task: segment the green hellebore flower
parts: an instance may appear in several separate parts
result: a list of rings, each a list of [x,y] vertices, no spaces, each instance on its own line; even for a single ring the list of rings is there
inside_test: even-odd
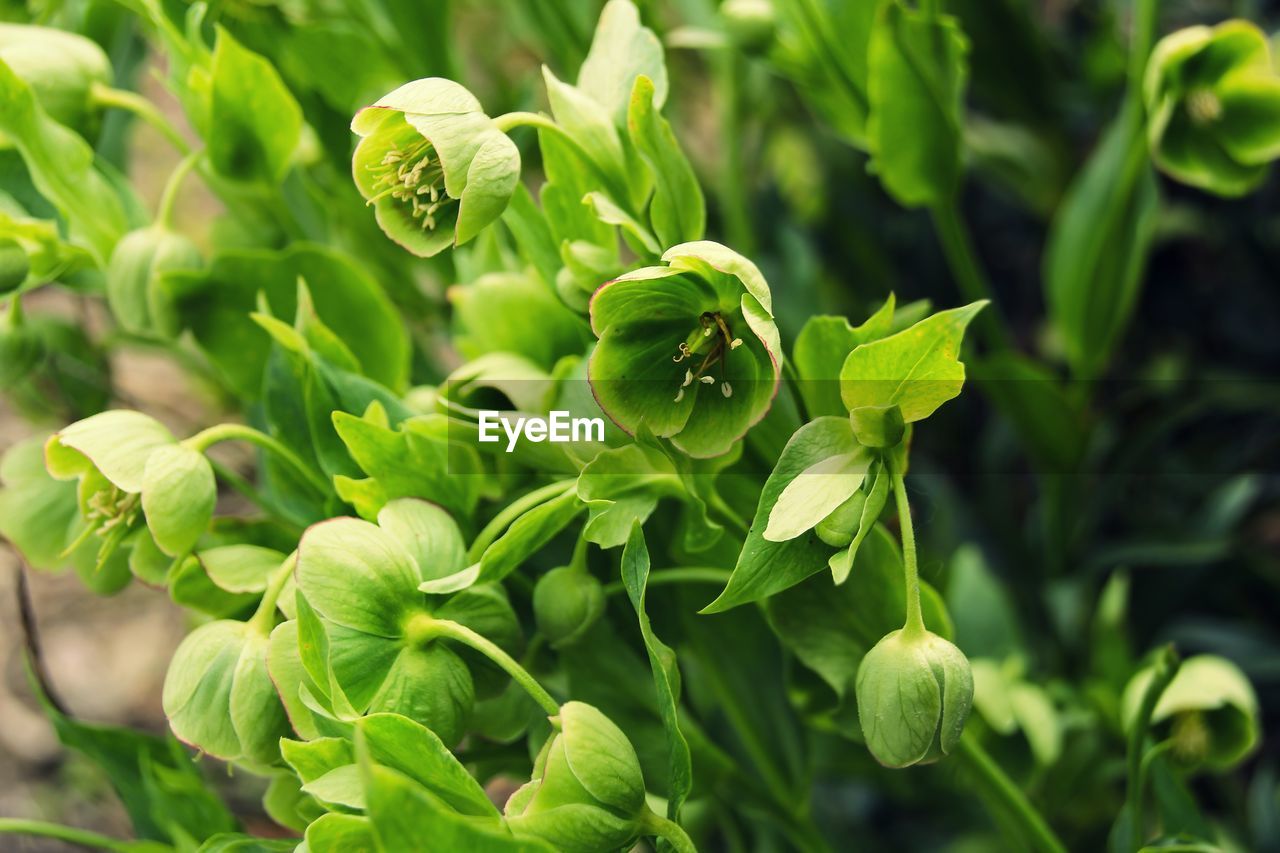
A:
[[[363,197],[374,207],[378,224],[389,237],[415,255],[427,257],[470,240],[503,213],[519,180],[521,165],[518,149],[485,113],[476,98],[462,86],[442,78],[426,78],[407,83],[356,114],[350,128],[362,137],[353,156],[353,177]]]
[[[179,739],[215,757],[263,766],[275,763],[279,756],[279,739],[290,731],[285,711],[267,669],[268,636],[256,630],[253,622],[220,620],[203,624],[185,638],[178,647],[167,671],[161,701],[173,732]]]
[[[536,758],[532,780],[514,793],[505,807],[506,821],[514,836],[544,840],[565,853],[593,853],[600,850],[628,849],[640,833],[645,804],[645,786],[637,754],[624,733],[595,707],[573,700],[563,705],[559,715],[551,718],[553,732]]]
[[[855,685],[860,723],[869,750],[880,764],[894,768],[933,762],[950,753],[958,742],[972,705],[973,679],[969,661],[956,646],[939,636],[923,629],[900,629],[885,636],[865,656],[859,668]]]
[[[698,459],[721,455],[767,413],[779,384],[782,357],[769,288],[754,263],[716,242],[700,241],[674,246],[662,256],[666,265],[640,268],[603,285],[589,303],[592,328],[599,339],[589,360],[588,379],[598,402],[612,420],[632,435],[643,422],[658,437],[669,437],[679,449]]]
[[[91,91],[95,84],[106,85],[112,81],[112,69],[108,57],[99,45],[90,39],[70,32],[33,25],[0,23],[0,59],[30,86],[41,106],[55,120],[81,133],[89,126],[92,112]]]
[[[571,565],[553,569],[540,578],[535,586],[533,600],[534,614],[539,629],[554,649],[572,644],[594,625],[604,611],[605,601],[603,587],[595,577],[583,569]]]
[[[1148,63],[1144,86],[1150,147],[1157,166],[1177,180],[1223,196],[1240,196],[1258,185],[1265,176],[1267,165],[1280,154],[1280,77],[1273,66],[1267,36],[1252,23],[1234,19],[1213,27],[1199,26],[1183,29],[1160,40]]]
[[[431,630],[435,620],[452,620],[506,648],[515,647],[519,637],[518,622],[502,590],[493,586],[474,586],[449,596],[427,596],[418,590],[423,582],[458,572],[465,566],[465,545],[456,523],[442,508],[417,499],[399,499],[388,502],[378,514],[378,524],[352,518],[336,518],[311,526],[301,538],[296,574],[297,587],[307,608],[299,607],[299,631],[309,630],[305,613],[312,610],[327,645],[327,659],[308,668],[322,692],[329,692],[330,677],[354,713],[392,712],[402,714],[430,728],[445,743],[455,744],[464,732],[477,693],[468,650],[457,648]],[[317,674],[327,668],[327,678]]]
[[[188,553],[209,525],[216,501],[216,484],[211,465],[201,453],[178,442],[164,426],[149,416],[134,411],[114,410],[97,414],[68,426],[51,437],[46,444],[46,466],[53,477],[64,480],[79,479],[80,512],[88,523],[85,536],[92,532],[104,537],[98,560],[106,560],[144,517],[155,542],[166,555],[176,557]]]
[[[113,251],[106,272],[106,292],[113,316],[127,331],[173,333],[175,322],[170,316],[171,312],[157,285],[160,274],[170,270],[199,268],[202,263],[201,254],[193,242],[182,234],[157,224],[130,232],[121,239]]]
[[[1202,767],[1218,771],[1229,770],[1256,749],[1260,739],[1259,705],[1254,690],[1245,674],[1231,661],[1214,655],[1201,655],[1185,660],[1157,703],[1150,721],[1160,736],[1171,740],[1171,758],[1187,768]],[[1152,668],[1140,670],[1131,680],[1124,691],[1122,706],[1126,726],[1130,726],[1153,675]]]

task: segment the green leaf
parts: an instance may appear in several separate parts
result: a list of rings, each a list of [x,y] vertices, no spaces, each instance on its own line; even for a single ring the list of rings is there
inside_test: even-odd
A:
[[[891,333],[895,307],[895,296],[891,293],[885,303],[859,327],[852,327],[845,317],[818,315],[810,317],[797,336],[793,349],[792,362],[800,378],[799,390],[810,418],[822,416],[843,416],[847,411],[840,396],[840,370],[850,352],[858,346],[887,336]]]
[[[64,746],[79,752],[104,771],[129,816],[133,828],[140,838],[184,843],[193,838],[200,839],[236,828],[236,821],[224,804],[208,787],[190,756],[170,737],[160,737],[126,728],[86,723],[66,715],[52,704],[39,683],[32,677],[30,683],[59,740]]]
[[[0,133],[16,147],[26,165],[36,189],[58,209],[69,225],[73,236],[88,247],[100,265],[105,263],[117,241],[128,228],[125,209],[120,197],[100,171],[96,168],[94,150],[78,135],[49,116],[38,101],[31,87],[16,75],[10,66],[0,58]]]
[[[641,23],[638,11],[632,0],[610,0],[601,11],[590,49],[579,70],[577,86],[606,110],[620,128],[626,126],[628,118],[628,105],[639,77],[643,76],[651,81],[653,109],[660,109],[666,99],[668,85],[662,45],[657,36]],[[680,241],[664,241],[665,246]]]
[[[306,243],[293,243],[285,250],[235,249],[216,254],[207,269],[196,272],[169,272],[162,277],[160,285],[172,302],[181,326],[190,330],[199,344],[238,394],[254,399],[262,392],[263,370],[273,341],[249,316],[258,309],[259,292],[264,294],[276,317],[292,317],[298,311],[298,279],[306,281],[318,319],[354,354],[364,375],[394,390],[402,389],[408,377],[409,342],[401,317],[375,279],[349,255],[333,248]]]
[[[217,496],[217,489],[211,465],[202,453],[180,444],[160,446],[147,457],[142,488],[142,507],[154,540],[163,552],[174,557],[184,555],[192,549],[211,521]]]
[[[527,275],[496,273],[486,275],[467,285],[450,288],[447,295],[454,310],[454,345],[466,359],[475,359],[486,354],[502,352],[520,355],[545,370],[551,370],[562,357],[583,353],[591,337],[589,327],[580,316],[566,308],[554,292],[554,274],[546,285]],[[539,318],[538,335],[529,334],[528,318],[533,314]],[[558,255],[555,260],[556,271],[560,266]]]
[[[823,417],[806,424],[791,437],[764,486],[754,519],[730,580],[719,596],[703,609],[701,613],[716,613],[778,593],[826,567],[832,550],[811,531],[784,542],[771,542],[763,534],[771,513],[783,490],[803,471],[826,458],[854,452],[856,444],[847,418]]]
[[[302,110],[269,60],[245,48],[224,27],[218,27],[212,59],[207,141],[210,162],[219,174],[241,181],[274,184],[284,178],[299,142],[303,126]]]
[[[814,527],[855,493],[861,487],[873,459],[869,451],[860,447],[853,451],[821,459],[802,471],[788,483],[779,495],[769,515],[763,538],[773,542],[781,542],[793,539]]]
[[[651,172],[654,180],[654,193],[650,204],[649,217],[660,244],[666,246],[702,239],[705,228],[705,205],[700,184],[669,125],[659,112],[660,100],[657,96],[654,82],[644,75],[636,78],[627,116],[627,125],[630,138]]]
[[[330,813],[322,816],[308,826],[305,835],[307,850],[311,853],[376,853],[380,849],[377,845],[369,818],[343,814]]]
[[[360,418],[339,411],[333,415],[334,426],[355,461],[377,486],[377,492],[359,508],[362,515],[372,518],[386,501],[400,497],[417,497],[437,503],[447,510],[464,517],[473,513],[479,498],[481,467],[474,448],[451,441],[448,421],[443,416],[435,415],[409,418],[393,429],[368,417]],[[339,492],[346,497],[345,488],[339,477]]]
[[[958,358],[966,326],[987,302],[983,301],[935,314],[892,336],[861,345],[850,353],[841,370],[841,396],[847,408],[898,406],[906,423],[927,419],[940,405],[960,394],[966,370]]]
[[[645,605],[646,592],[650,568],[649,556],[640,522],[634,522],[622,555],[622,580],[639,619],[641,633],[649,659],[658,700],[658,708],[666,734],[668,751],[668,817],[675,820],[684,801],[692,790],[692,766],[689,745],[680,727],[678,706],[680,680],[673,650],[657,638],[652,629]]]
[[[491,821],[480,821],[457,814],[433,795],[399,772],[376,764],[362,753],[360,769],[366,795],[367,811],[378,850],[387,853],[409,850],[421,850],[427,853],[465,850],[483,853],[549,853],[550,848],[533,841],[513,838],[496,817]]]
[[[461,814],[482,817],[497,816],[498,812],[483,789],[439,738],[431,730],[401,715],[389,714],[373,714],[360,719],[355,726],[369,759],[378,764],[403,773]]]
[[[966,84],[968,43],[954,17],[909,9],[895,1],[885,4],[873,28],[868,49],[868,88],[869,112],[866,129],[874,167],[887,191],[900,203],[909,207],[936,205],[953,197],[959,185],[962,169],[963,96]]]
[[[1044,257],[1043,275],[1050,316],[1066,350],[1068,360],[1076,377],[1088,380],[1100,375],[1124,332],[1135,307],[1155,229],[1159,195],[1140,129],[1122,117],[1108,130],[1092,156],[1068,188],[1050,226]]]

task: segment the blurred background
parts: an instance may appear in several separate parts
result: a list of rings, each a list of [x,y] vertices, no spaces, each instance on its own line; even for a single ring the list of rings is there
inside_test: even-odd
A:
[[[1015,351],[1032,360],[1022,370],[974,359],[974,383],[922,433],[915,452],[924,576],[946,588],[962,649],[1026,671],[1053,699],[1059,743],[1055,763],[1042,767],[1021,743],[1002,755],[1051,806],[1046,817],[1090,850],[1106,840],[1090,829],[1115,809],[1113,797],[1072,796],[1090,776],[1115,772],[1118,710],[1091,701],[1091,683],[1125,678],[1145,652],[1170,639],[1185,653],[1212,652],[1232,659],[1249,675],[1262,701],[1263,747],[1246,765],[1227,775],[1190,780],[1207,821],[1225,828],[1243,849],[1280,850],[1280,747],[1264,735],[1280,726],[1280,217],[1280,178],[1244,198],[1223,200],[1162,179],[1155,233],[1132,308],[1098,370],[1071,366],[1045,290],[1045,246],[1053,215],[1124,98],[1131,9],[1119,0],[948,0],[971,42],[966,182],[960,205]],[[927,212],[904,210],[884,193],[847,121],[857,88],[841,87],[831,68],[857,67],[857,56],[831,58],[805,25],[815,6],[838,26],[861,0],[638,0],[645,22],[664,37],[672,79],[669,118],[707,188],[711,236],[756,259],[772,286],[784,343],[815,313],[843,314],[857,324],[890,294],[944,308],[964,302]],[[425,261],[407,257],[377,233],[345,174],[353,140],[346,126],[354,110],[407,79],[439,74],[465,82],[491,113],[540,108],[540,64],[571,79],[585,54],[601,3],[596,0],[280,0],[211,2],[207,19],[274,61],[307,113],[316,186],[292,188],[346,207],[355,225],[324,238],[356,249],[408,317],[417,346],[413,384],[437,383],[460,359],[448,349],[449,287],[467,279],[466,253]],[[139,408],[179,430],[216,421],[231,400],[225,390],[143,342],[115,337],[98,304],[75,289],[49,287],[27,296],[23,309],[63,330],[55,358],[0,400],[0,450],[111,404]],[[161,731],[160,683],[186,619],[164,592],[134,584],[110,599],[94,595],[73,575],[29,575],[50,683],[76,717]],[[0,546],[0,815],[39,817],[126,835],[128,822],[95,769],[61,749],[28,690],[16,606],[17,556]],[[161,83],[166,58],[152,53],[130,2],[6,2],[0,18],[77,30],[97,40],[111,55],[119,87],[141,90],[189,138],[181,109]],[[928,794],[880,774],[851,789],[829,790],[825,808],[863,833],[871,849],[942,842],[910,817],[934,806]],[[180,157],[155,129],[109,110],[93,140],[98,157],[131,180],[149,211]],[[230,234],[219,199],[192,180],[177,205],[177,226],[202,247],[269,244],[279,223],[264,220],[260,234]],[[1275,3],[1172,0],[1159,4],[1158,33],[1243,15],[1272,32],[1280,21]],[[244,779],[224,783],[251,828],[269,830]],[[290,47],[326,48],[331,63],[298,67]],[[528,181],[537,185],[536,147],[520,136]],[[9,839],[20,850],[61,850],[54,842]],[[184,4],[167,2],[169,16],[180,21]]]

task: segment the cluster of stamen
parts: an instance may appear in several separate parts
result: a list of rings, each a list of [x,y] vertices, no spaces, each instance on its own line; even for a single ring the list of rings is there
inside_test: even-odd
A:
[[[88,509],[87,518],[100,535],[104,535],[117,526],[130,527],[136,519],[139,510],[140,498],[139,494],[127,493],[112,485],[112,488],[99,490],[90,497],[87,503]]]
[[[1188,113],[1195,124],[1201,126],[1212,123],[1220,118],[1222,114],[1222,105],[1220,100],[1214,92],[1206,88],[1199,88],[1188,93],[1186,103]]]
[[[1170,735],[1173,750],[1180,759],[1190,762],[1201,761],[1209,751],[1211,734],[1208,724],[1201,712],[1197,711],[1179,713],[1174,717]]]
[[[724,378],[723,365],[725,353],[742,345],[742,339],[734,337],[725,321],[718,312],[705,312],[699,317],[700,330],[691,335],[690,341],[679,342],[677,355],[672,358],[676,364],[702,356],[697,368],[687,368],[682,382],[674,399],[677,404],[683,400],[686,389],[696,382],[708,385],[715,384],[717,380],[709,370],[717,365],[721,367],[720,390],[725,398],[731,397],[733,389],[729,382]]]
[[[379,163],[370,164],[366,167],[377,175],[374,185],[375,194],[366,203],[372,205],[386,196],[410,205],[410,217],[419,221],[424,232],[436,229],[438,213],[446,206],[457,202],[447,195],[443,187],[444,179],[442,167],[430,142],[422,139],[403,150],[394,146],[387,152]]]

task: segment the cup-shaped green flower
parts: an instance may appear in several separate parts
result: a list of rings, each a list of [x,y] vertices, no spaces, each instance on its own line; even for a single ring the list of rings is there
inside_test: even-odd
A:
[[[1257,186],[1264,178],[1268,164],[1280,154],[1280,77],[1273,66],[1267,37],[1254,23],[1233,19],[1214,27],[1199,26],[1183,29],[1160,40],[1148,63],[1144,85],[1150,147],[1157,166],[1179,181],[1223,196],[1238,196]]]
[[[0,59],[30,86],[41,106],[52,118],[82,133],[91,124],[90,117],[93,110],[91,92],[95,84],[105,85],[111,82],[112,70],[109,58],[97,43],[81,35],[51,28],[22,24],[0,23]]]
[[[521,166],[518,148],[484,112],[476,98],[462,86],[442,78],[426,78],[407,83],[356,114],[350,128],[362,137],[353,154],[353,177],[363,197],[374,207],[378,224],[389,237],[417,256],[432,256],[451,245],[462,245],[501,215],[518,184]]]
[[[1244,759],[1257,747],[1260,737],[1259,705],[1254,690],[1245,674],[1232,661],[1213,655],[1200,655],[1184,661],[1172,681],[1160,696],[1151,717],[1151,727],[1158,737],[1167,738],[1171,757],[1178,764],[1189,769],[1201,767],[1216,771],[1228,770]],[[1138,671],[1125,688],[1122,704],[1126,726],[1131,726],[1153,675],[1152,667]]]
[[[894,768],[933,762],[950,753],[958,742],[972,705],[973,679],[969,661],[955,645],[921,627],[909,627],[889,633],[866,654],[859,668],[855,685],[859,719],[868,749],[881,764]]]
[[[633,435],[643,422],[656,436],[668,438],[680,449],[694,457],[705,458],[723,454],[767,413],[778,387],[782,358],[769,287],[754,263],[718,243],[703,241],[675,245],[662,256],[666,265],[641,268],[602,285],[590,302],[591,327],[599,339],[589,360],[588,377],[595,397],[609,418]]]
[[[392,712],[402,714],[432,729],[445,743],[455,743],[463,734],[476,696],[473,674],[463,655],[472,655],[445,637],[442,628],[459,625],[499,646],[514,646],[519,634],[517,619],[500,587],[475,586],[448,596],[427,596],[418,590],[422,582],[458,572],[465,566],[465,546],[454,519],[439,507],[417,499],[392,500],[379,512],[377,524],[352,518],[338,518],[312,525],[301,538],[296,574],[297,588],[306,607],[299,607],[299,634],[323,634],[326,651],[322,660],[308,659],[315,649],[303,649],[302,658],[318,687],[328,693],[331,680],[347,705],[356,713]],[[308,615],[319,622],[318,631],[307,623]]]
[[[515,836],[544,840],[565,853],[588,853],[629,848],[641,832],[646,809],[644,781],[637,754],[624,733],[595,707],[573,700],[562,705],[558,716],[551,717],[553,731],[536,758],[532,779],[513,794],[505,807],[506,821]]]
[[[166,427],[144,413],[115,409],[78,421],[52,436],[46,444],[46,466],[55,479],[79,479],[79,500],[82,517],[88,522],[85,534],[96,533],[103,538],[99,559],[104,561],[144,519],[158,547],[171,557],[188,553],[211,521],[216,499],[216,485],[211,465],[201,452],[177,441]]]
[[[533,603],[534,613],[538,628],[553,648],[561,648],[572,644],[591,628],[604,612],[605,598],[603,587],[597,579],[583,568],[575,566],[563,566],[551,570],[540,578],[534,588]]]

